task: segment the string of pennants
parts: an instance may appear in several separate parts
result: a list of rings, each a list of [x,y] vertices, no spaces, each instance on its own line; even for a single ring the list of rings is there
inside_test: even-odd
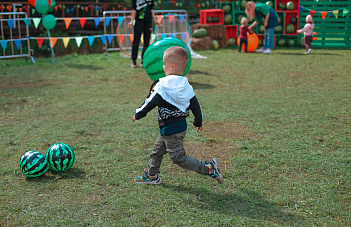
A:
[[[66,24],[66,29],[68,29],[73,19],[74,20],[79,20],[81,27],[84,28],[87,19],[90,20],[94,20],[96,28],[100,24],[101,20],[104,20],[105,22],[106,27],[108,27],[110,23],[111,19],[118,19],[118,24],[121,26],[125,17],[121,16],[119,17],[105,17],[101,18],[97,17],[93,18],[54,18],[57,20],[64,20],[65,26]],[[42,20],[41,18],[24,18],[22,19],[5,19],[11,30],[13,29],[13,27],[15,20],[23,20],[28,28],[30,24],[30,20],[32,20],[35,27],[37,29],[39,25]],[[158,22],[161,23],[164,17],[168,17],[170,22],[171,23],[172,23],[175,15],[157,15],[156,17]],[[181,24],[184,20],[186,15],[176,15],[179,16]]]
[[[105,4],[101,6],[99,6],[91,4],[87,6],[77,5],[72,6],[72,8],[67,7],[65,4],[59,4],[54,7],[54,11],[62,10],[62,7],[66,12],[67,13],[74,13],[75,10],[79,9],[83,11],[88,12],[91,8],[95,11],[100,11],[107,10],[107,5]],[[195,3],[188,1],[174,1],[176,0],[165,1],[157,0],[159,1],[155,1],[155,5],[161,5],[161,4],[165,5],[169,5],[173,4],[177,7],[181,7],[185,6],[196,7],[200,8],[201,7],[207,7],[212,4],[216,4],[216,1],[205,1],[201,3]],[[3,4],[0,5],[0,10],[7,9],[5,10],[12,11],[13,6],[9,4],[7,6]],[[15,12],[19,11],[20,12],[28,11],[27,10],[27,6],[24,6],[19,8],[15,8]],[[35,7],[28,6],[31,10],[32,15],[36,12]],[[117,5],[118,7],[123,6],[122,3],[121,5]]]
[[[62,40],[63,44],[66,49],[70,40],[75,40],[77,47],[79,48],[84,38],[88,39],[89,45],[90,46],[92,46],[93,42],[94,42],[95,38],[100,38],[104,46],[108,40],[108,44],[112,44],[113,39],[115,36],[119,36],[120,41],[122,44],[126,36],[129,36],[130,41],[133,42],[134,38],[133,34],[109,34],[105,35],[86,36],[74,37],[28,37],[20,39],[18,39],[0,40],[0,44],[3,49],[5,50],[7,46],[8,41],[13,41],[19,51],[22,41],[26,41],[29,39],[36,40],[39,48],[41,48],[43,44],[44,40],[49,40],[52,48],[56,45],[57,40]],[[168,33],[156,34],[152,34],[152,39],[155,39],[158,34],[162,38],[164,38],[168,36],[172,37],[176,37],[176,35],[181,35],[182,39],[182,40],[186,40],[188,38],[186,32],[183,32],[179,33]]]
[[[319,12],[321,15],[323,19],[324,20],[328,12],[332,12],[335,16],[335,18],[338,18],[338,15],[341,10],[343,14],[342,16],[346,16],[349,12],[350,11],[346,8],[340,8],[336,10],[328,11],[315,11],[310,9],[303,6],[300,6],[299,9],[300,12],[305,9],[309,11],[311,16],[313,17],[313,15],[317,12]]]

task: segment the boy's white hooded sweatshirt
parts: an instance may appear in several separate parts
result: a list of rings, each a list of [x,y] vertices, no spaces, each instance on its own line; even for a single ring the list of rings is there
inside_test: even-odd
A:
[[[189,83],[187,77],[180,75],[169,75],[159,79],[159,81],[154,88],[154,92],[146,99],[143,105],[136,110],[136,120],[146,116],[147,112],[157,106],[159,107],[159,121],[160,127],[166,125],[174,123],[184,119],[189,115],[189,109],[191,109],[194,114],[195,118],[194,125],[196,121],[197,127],[201,126],[202,122],[202,114],[201,109],[195,94],[192,87]]]

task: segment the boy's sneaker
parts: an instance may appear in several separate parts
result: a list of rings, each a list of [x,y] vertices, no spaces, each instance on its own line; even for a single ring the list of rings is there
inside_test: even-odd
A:
[[[137,68],[137,65],[133,63],[131,64],[131,68]]]
[[[224,181],[223,176],[220,169],[218,165],[218,161],[216,157],[214,158],[213,158],[211,162],[206,164],[207,167],[209,171],[209,175],[214,178],[216,178],[219,183],[222,184]]]
[[[305,52],[305,54],[309,54],[312,50],[311,48],[309,49]]]
[[[260,49],[255,52],[261,53],[259,52],[263,52],[267,49],[263,47],[260,48]]]
[[[268,48],[262,52],[267,54],[268,53],[272,53],[272,50]]]
[[[162,182],[160,178],[157,176],[159,175],[151,176],[148,174],[148,169],[144,169],[144,171],[143,175],[134,179],[134,182],[140,184],[144,183],[145,184],[160,184]]]

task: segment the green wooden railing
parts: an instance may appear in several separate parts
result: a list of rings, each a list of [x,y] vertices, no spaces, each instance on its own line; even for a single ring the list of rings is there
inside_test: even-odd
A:
[[[320,1],[312,0],[301,0],[300,5],[302,8],[299,15],[299,28],[301,28],[305,25],[305,21],[306,16],[310,14],[310,10],[316,11],[313,17],[315,24],[314,32],[318,34],[314,35],[317,39],[312,42],[312,48],[351,48],[351,1],[349,0],[318,0]],[[321,12],[327,12],[326,16],[323,20]],[[349,10],[350,12],[345,15],[344,10],[345,9]],[[338,10],[336,16],[333,12],[333,10],[336,14],[336,10]],[[299,38],[303,37],[303,35],[299,35]]]

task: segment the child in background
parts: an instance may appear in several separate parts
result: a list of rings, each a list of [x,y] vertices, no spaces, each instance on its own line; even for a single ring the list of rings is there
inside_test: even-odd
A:
[[[168,153],[173,163],[184,169],[191,170],[203,175],[208,175],[217,179],[219,183],[223,183],[223,177],[219,168],[217,159],[213,158],[211,162],[203,162],[187,155],[183,146],[183,141],[186,133],[187,127],[186,117],[189,117],[189,108],[194,115],[194,120],[193,124],[197,131],[202,131],[202,120],[203,120],[201,108],[192,87],[189,83],[187,78],[182,75],[187,65],[189,57],[187,52],[183,47],[174,46],[164,50],[163,63],[163,67],[166,77],[160,78],[158,83],[155,85],[154,90],[145,101],[143,105],[136,110],[136,114],[133,116],[132,121],[138,120],[146,116],[149,111],[158,106],[158,119],[160,131],[160,135],[154,145],[148,164],[148,169],[144,169],[143,175],[134,179],[134,183],[155,184],[160,184],[161,180],[158,176],[159,171],[164,155]]]
[[[304,38],[305,38],[304,42],[306,49],[305,55],[310,53],[312,49],[311,48],[311,44],[313,40],[313,35],[314,23],[311,15],[307,15],[306,18],[306,25],[301,30],[297,30],[298,33],[304,33]]]
[[[247,36],[247,32],[249,32],[251,34],[253,33],[249,28],[247,25],[248,25],[248,19],[244,17],[243,17],[241,21],[241,25],[239,29],[240,33],[239,37],[240,39],[239,48],[238,52],[240,53],[241,51],[242,45],[245,44],[245,53],[247,53],[248,40]]]

